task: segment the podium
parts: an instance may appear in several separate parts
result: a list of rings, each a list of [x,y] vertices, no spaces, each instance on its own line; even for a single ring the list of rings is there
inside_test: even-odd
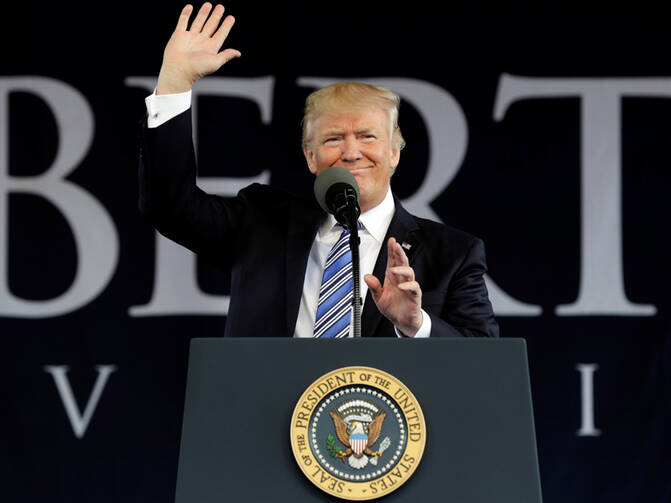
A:
[[[336,369],[353,366],[372,367],[395,377],[411,390],[421,407],[426,424],[424,452],[414,473],[397,489],[377,501],[440,501],[466,503],[542,502],[525,343],[523,339],[366,339],[316,340],[269,338],[204,338],[191,341],[187,386],[176,490],[176,503],[241,502],[303,502],[344,501],[321,490],[305,476],[294,456],[289,435],[293,411],[300,397],[316,379]]]

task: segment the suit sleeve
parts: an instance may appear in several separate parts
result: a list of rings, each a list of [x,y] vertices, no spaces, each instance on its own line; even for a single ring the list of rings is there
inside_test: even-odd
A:
[[[431,337],[499,337],[499,330],[488,295],[484,279],[484,275],[486,271],[486,263],[484,245],[481,240],[476,239],[473,244],[465,255],[463,260],[456,270],[449,284],[440,315],[430,314],[432,323]]]
[[[245,210],[245,197],[225,198],[204,193],[196,184],[197,170],[191,132],[191,113],[190,109],[156,128],[147,128],[146,123],[142,126],[142,134],[139,173],[139,210],[161,234],[203,256],[216,266],[229,270],[234,259],[235,247],[230,244],[236,241]]]

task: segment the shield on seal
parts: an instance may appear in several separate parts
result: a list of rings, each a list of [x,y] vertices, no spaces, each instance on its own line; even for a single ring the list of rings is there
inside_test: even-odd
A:
[[[355,434],[350,435],[350,445],[352,449],[357,456],[360,456],[366,447],[368,439],[367,435],[355,433]]]

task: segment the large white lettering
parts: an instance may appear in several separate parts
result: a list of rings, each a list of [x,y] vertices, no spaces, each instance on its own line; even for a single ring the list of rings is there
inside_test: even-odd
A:
[[[1,77],[0,82],[0,172],[0,316],[36,318],[61,315],[75,310],[94,299],[109,283],[117,264],[119,242],[113,222],[101,204],[82,188],[65,179],[82,161],[92,142],[94,127],[93,115],[84,97],[65,83],[43,77]],[[511,104],[522,99],[568,97],[581,99],[581,258],[579,291],[575,302],[555,307],[557,315],[655,315],[656,306],[631,302],[626,295],[623,272],[621,216],[621,101],[623,97],[671,97],[671,78],[534,78],[502,75],[494,108],[494,120],[502,121]],[[63,214],[73,234],[78,258],[75,275],[69,288],[56,298],[37,301],[19,298],[10,291],[7,276],[9,211],[10,193],[28,193],[45,198]],[[429,140],[429,157],[426,176],[418,190],[403,202],[415,214],[441,220],[431,206],[458,173],[467,147],[468,131],[463,111],[455,99],[439,86],[414,79],[382,78],[367,81],[393,88],[415,109],[426,124]],[[204,294],[196,283],[195,259],[193,254],[157,235],[156,276],[152,297],[147,304],[131,307],[130,314],[136,316],[175,314],[227,314],[227,296]],[[8,163],[9,135],[8,103],[11,92],[28,92],[42,99],[53,113],[59,134],[57,154],[48,170],[36,176],[10,176]],[[252,100],[259,108],[263,124],[271,122],[274,77],[257,78],[207,77],[194,86],[194,114],[197,118],[197,98],[202,95],[235,97]],[[539,315],[541,307],[515,300],[486,276],[492,302],[498,315]],[[231,197],[242,187],[254,182],[268,183],[271,173],[265,171],[251,178],[201,177],[197,182],[204,190]],[[156,79],[150,77],[128,77],[125,84],[153,91]],[[303,77],[298,79],[299,86],[320,87],[337,79]]]
[[[91,301],[106,287],[116,267],[118,256],[118,239],[113,222],[101,204],[82,188],[64,178],[78,167],[91,145],[94,128],[93,115],[85,98],[78,91],[64,83],[45,77],[1,77],[0,82],[0,181],[0,316],[37,318],[61,315],[77,309]],[[59,209],[67,221],[73,234],[78,258],[75,276],[70,288],[56,298],[38,301],[22,299],[12,294],[9,289],[7,274],[9,207],[8,195],[12,192],[34,194],[45,198]],[[59,140],[56,156],[50,168],[42,174],[33,176],[10,176],[8,163],[9,139],[8,111],[9,97],[12,92],[24,92],[34,94],[45,102],[53,114],[57,127]]]
[[[509,106],[516,101],[527,99],[573,97],[580,99],[581,159],[581,271],[578,298],[574,303],[557,306],[557,315],[655,315],[656,306],[634,303],[628,300],[625,293],[622,259],[621,204],[621,97],[671,97],[671,78],[535,78],[514,76],[503,74],[501,79],[495,104],[494,117],[498,122],[503,119]]]
[[[577,364],[575,368],[580,373],[581,383],[581,427],[577,432],[577,436],[601,436],[601,430],[595,428],[594,413],[594,402],[593,381],[594,373],[598,368],[598,364]]]
[[[74,433],[76,437],[80,439],[84,436],[104,389],[109,377],[118,368],[114,365],[98,365],[95,367],[98,375],[95,383],[82,415],[76,401],[70,384],[67,375],[69,367],[64,365],[60,366],[44,366],[44,370],[52,375]]]

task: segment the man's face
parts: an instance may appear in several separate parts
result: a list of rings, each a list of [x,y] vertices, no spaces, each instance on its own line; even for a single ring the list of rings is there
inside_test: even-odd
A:
[[[316,175],[333,166],[340,166],[349,170],[354,176],[359,186],[361,211],[365,212],[382,202],[388,190],[391,176],[399,161],[401,149],[392,147],[391,133],[388,113],[379,107],[372,107],[334,115],[321,115],[315,118],[312,124],[312,133],[308,143],[304,147],[304,152],[310,171]]]

